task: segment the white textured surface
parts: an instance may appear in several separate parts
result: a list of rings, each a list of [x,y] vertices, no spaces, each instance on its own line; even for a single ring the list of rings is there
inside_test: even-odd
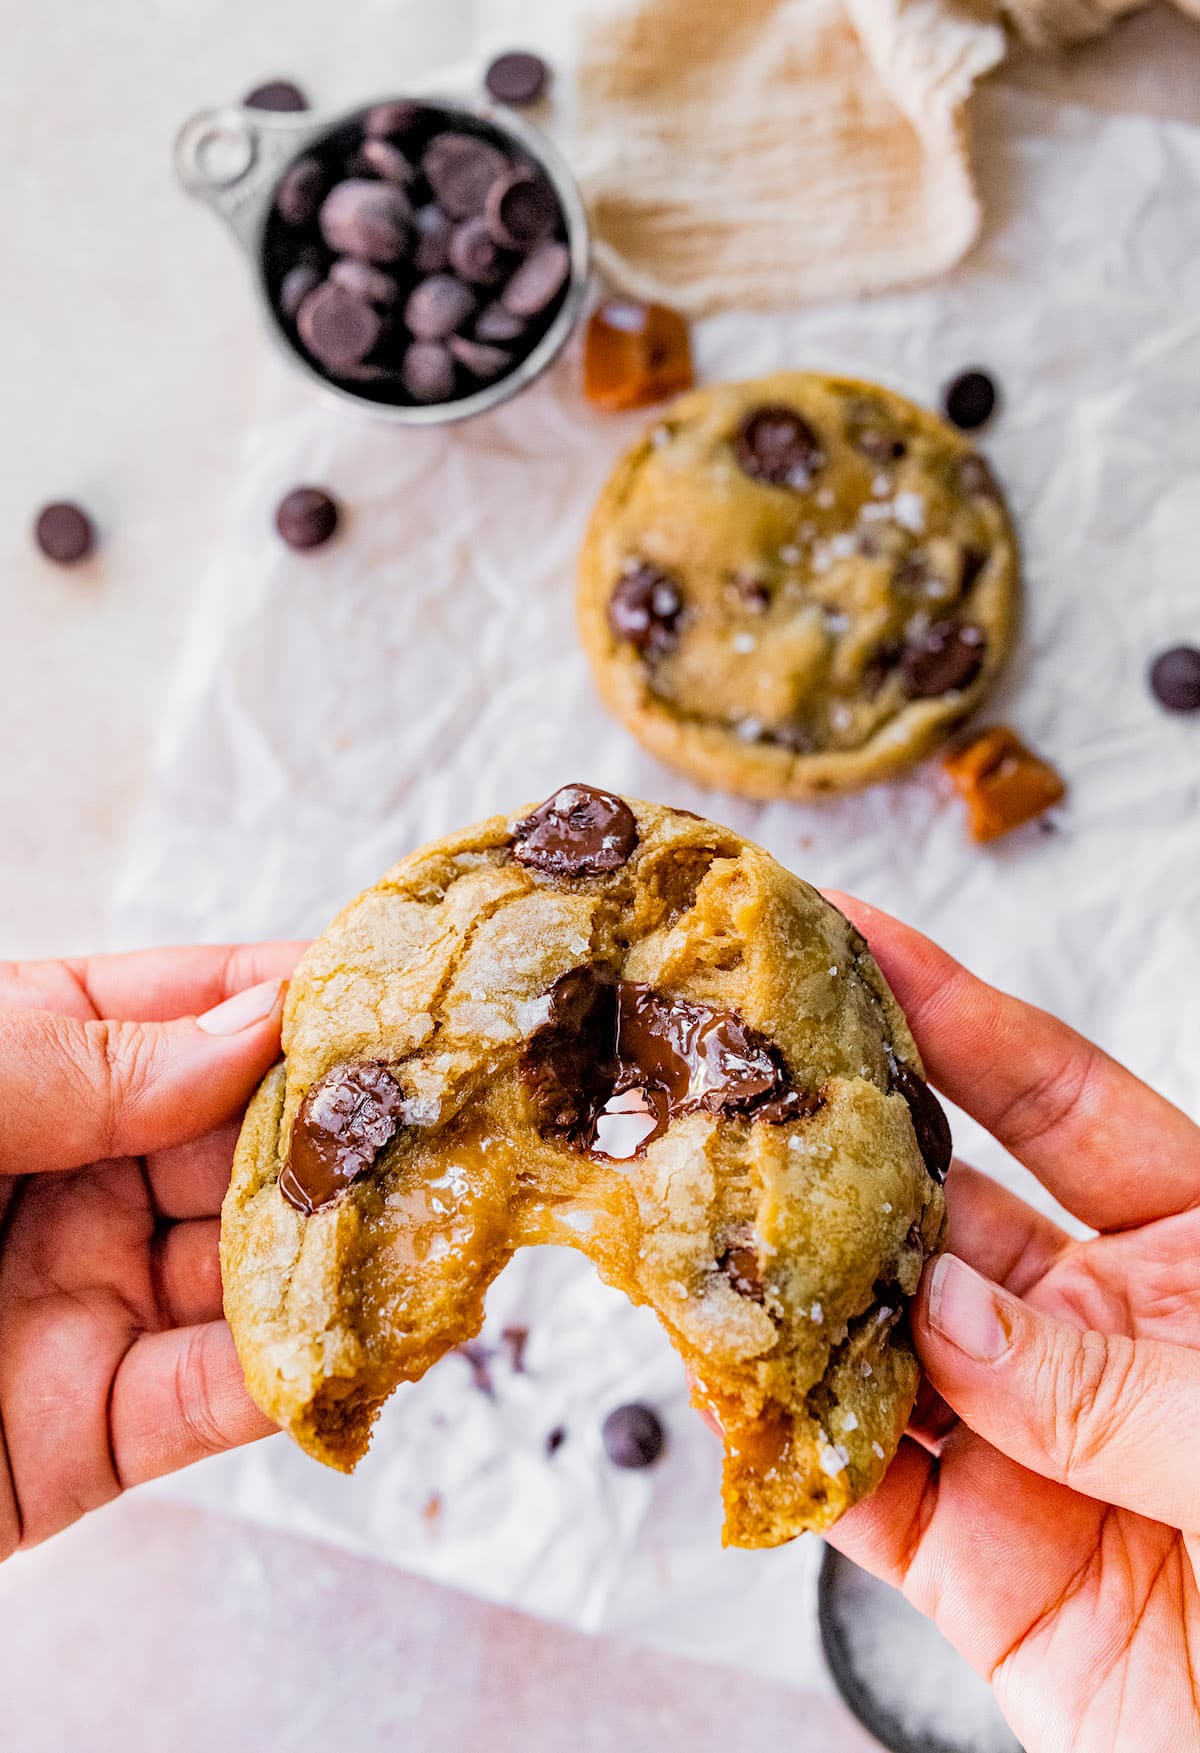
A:
[[[636,425],[585,412],[572,357],[518,403],[461,431],[406,435],[331,419],[280,371],[269,372],[240,457],[237,488],[163,739],[160,769],[118,894],[117,933],[126,938],[311,931],[393,859],[430,836],[582,778],[709,812],[756,836],[809,879],[852,889],[929,929],[982,973],[1076,1022],[1184,1105],[1197,1105],[1200,1013],[1181,998],[1200,984],[1200,744],[1196,724],[1163,716],[1145,690],[1145,662],[1163,643],[1197,632],[1194,559],[1200,528],[1200,132],[992,91],[980,102],[980,158],[995,225],[964,269],[928,292],[779,318],[718,318],[697,332],[700,378],[751,374],[785,361],[864,373],[928,401],[949,370],[981,359],[998,373],[1006,404],[985,444],[1009,490],[1026,551],[1026,632],[995,706],[1063,769],[1072,791],[1054,834],[1031,829],[988,852],[971,847],[937,770],[831,807],[755,806],[696,789],[643,755],[597,705],[573,631],[573,558],[589,503],[615,453]],[[461,1359],[449,1359],[389,1407],[370,1458],[351,1484],[320,1470],[280,1441],[191,1472],[166,1489],[339,1540],[507,1602],[798,1680],[820,1681],[807,1604],[816,1549],[808,1542],[767,1557],[719,1551],[714,1440],[686,1413],[677,1364],[651,1319],[602,1289],[580,1261],[544,1252],[520,1258],[495,1288],[490,1324],[531,1326],[529,1376],[497,1367],[494,1403],[479,1396]],[[290,556],[264,530],[263,509],[297,479],[326,480],[351,510],[344,536],[318,555]],[[666,1462],[648,1475],[616,1475],[599,1459],[594,1426],[610,1403],[643,1395],[664,1406],[672,1441]],[[571,1435],[552,1462],[540,1454],[544,1431],[563,1421]],[[431,1525],[421,1508],[435,1491],[443,1509]],[[976,1157],[1011,1176],[991,1146]]]

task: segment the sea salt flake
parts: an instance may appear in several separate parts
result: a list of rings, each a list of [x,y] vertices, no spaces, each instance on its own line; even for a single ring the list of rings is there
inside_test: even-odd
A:
[[[732,645],[734,650],[742,654],[747,654],[756,649],[757,641],[753,635],[741,631],[732,638]]]
[[[828,973],[831,978],[836,978],[839,970],[836,964],[829,966]]]
[[[749,742],[757,741],[761,736],[764,727],[762,720],[752,717],[746,717],[739,721],[735,728],[735,734],[741,740]]]
[[[820,487],[815,495],[816,504],[824,509],[830,509],[835,504],[835,494],[828,485]]]
[[[840,1422],[843,1435],[852,1432],[858,1428],[859,1422],[853,1410],[847,1410],[842,1413]]]
[[[832,537],[829,542],[829,551],[835,558],[839,559],[848,557],[856,551],[856,541],[854,535],[848,532],[840,532]]]
[[[897,493],[892,502],[892,515],[895,522],[914,533],[922,533],[925,528],[925,506],[923,498],[917,493],[908,490]]]
[[[778,552],[779,560],[786,565],[795,565],[802,559],[802,549],[792,543],[781,547]]]
[[[811,1306],[809,1312],[810,1319],[816,1324],[823,1324],[823,1311],[822,1304],[818,1301],[814,1301]]]
[[[822,1471],[832,1478],[838,1478],[844,1471],[848,1461],[848,1453],[841,1444],[823,1443],[818,1450],[818,1462]]]
[[[672,437],[671,429],[665,425],[657,425],[651,433],[651,441],[655,448],[661,448],[670,442]]]
[[[892,484],[889,476],[881,473],[875,476],[872,482],[872,493],[877,498],[884,498],[888,496]]]
[[[893,1206],[891,1202],[884,1201],[881,1205],[881,1211],[885,1214],[891,1214],[893,1210]]]
[[[878,1442],[873,1440],[871,1446],[874,1453],[880,1460],[885,1459],[885,1451],[882,1446]]]

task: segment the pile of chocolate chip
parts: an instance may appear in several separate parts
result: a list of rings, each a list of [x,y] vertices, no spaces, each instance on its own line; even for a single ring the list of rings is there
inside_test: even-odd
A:
[[[501,133],[481,122],[408,101],[378,104],[291,165],[278,185],[266,239],[267,283],[281,322],[295,344],[327,378],[361,396],[389,404],[431,404],[455,401],[502,377],[530,353],[560,308],[571,275],[564,216],[556,193],[541,168],[521,155]]]

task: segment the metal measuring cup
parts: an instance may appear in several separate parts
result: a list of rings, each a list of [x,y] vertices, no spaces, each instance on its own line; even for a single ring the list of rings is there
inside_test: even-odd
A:
[[[541,131],[508,109],[467,93],[449,94],[440,90],[401,94],[441,114],[450,129],[460,120],[483,122],[537,165],[553,187],[563,214],[570,261],[569,280],[558,311],[531,351],[503,376],[453,401],[432,404],[400,405],[381,402],[328,379],[298,346],[269,292],[265,243],[276,189],[288,167],[381,102],[396,101],[395,92],[332,114],[278,113],[229,107],[203,111],[188,119],[176,137],[173,156],[177,177],[186,191],[204,202],[228,224],[250,265],[261,320],[275,348],[328,400],[400,426],[428,426],[458,421],[487,411],[517,394],[535,380],[558,354],[581,316],[589,272],[589,227],[579,190],[562,156]]]

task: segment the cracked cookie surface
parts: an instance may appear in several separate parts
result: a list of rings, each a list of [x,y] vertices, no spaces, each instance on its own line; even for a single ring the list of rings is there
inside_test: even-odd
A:
[[[585,1252],[606,1281],[654,1309],[725,1434],[725,1541],[768,1546],[829,1523],[877,1484],[906,1426],[918,1375],[903,1317],[926,1257],[940,1245],[950,1136],[901,1013],[858,932],[812,889],[735,833],[693,816],[573,785],[531,812],[496,818],[411,854],[348,907],[301,959],[286,1002],[283,1061],[266,1077],[246,1117],[221,1221],[226,1314],[255,1400],[314,1457],[348,1471],[365,1452],[373,1419],[388,1394],[479,1330],[486,1288],[519,1246],[556,1242]]]
[[[617,465],[593,512],[580,559],[579,610],[582,638],[605,703],[652,752],[701,781],[759,798],[810,797],[893,777],[927,754],[976,708],[1006,660],[1017,619],[1018,563],[1015,536],[997,484],[983,459],[947,422],[878,385],[809,373],[783,372],[748,383],[712,385],[678,399]]]

